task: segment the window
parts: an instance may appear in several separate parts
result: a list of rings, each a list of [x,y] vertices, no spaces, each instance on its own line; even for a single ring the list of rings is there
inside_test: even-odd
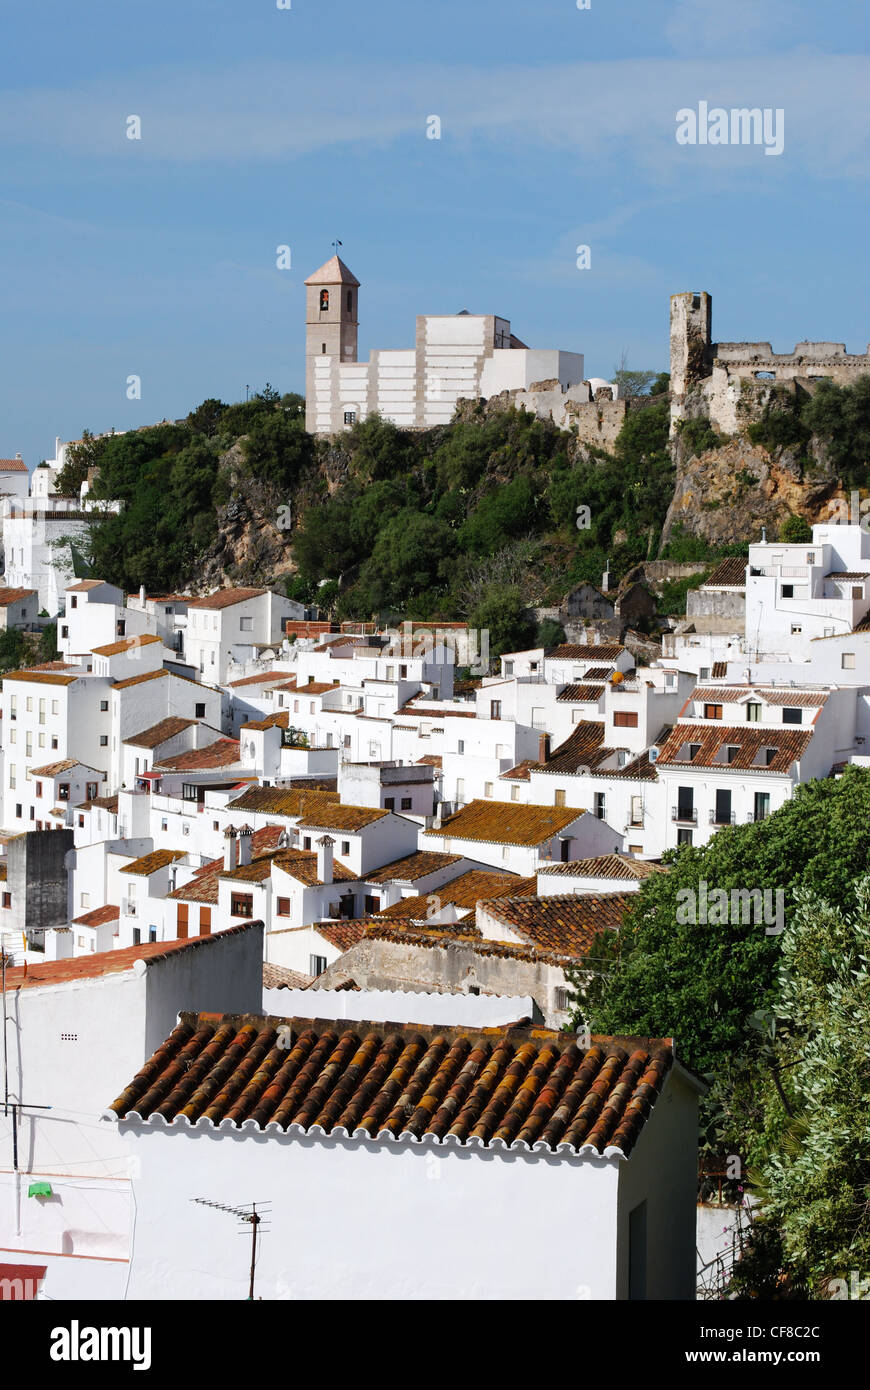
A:
[[[841,655],[841,669],[847,670],[851,670],[855,669],[855,654],[852,652],[843,652]]]
[[[326,957],[319,955],[311,954],[309,960],[309,973],[313,976],[318,976],[325,972],[327,965]]]
[[[84,891],[80,893],[80,907],[86,908],[89,907],[90,903],[89,893]]]
[[[60,632],[62,641],[68,638],[68,625],[61,625]]]
[[[179,902],[177,906],[176,921],[176,934],[178,939],[184,939],[188,938],[189,926],[188,918],[189,910],[188,904]]]
[[[188,823],[184,822],[182,825],[182,836],[188,836],[190,832],[190,828]]]
[[[704,704],[704,718],[709,719],[716,719],[721,720],[723,716],[723,708],[721,704]]]
[[[2,897],[2,906],[5,910],[11,908],[12,902],[10,892],[3,892]]]
[[[35,820],[35,808],[31,806],[29,809],[29,818],[31,821]]]
[[[206,710],[205,702],[195,703],[195,719],[205,718]]]
[[[643,821],[643,799],[641,795],[632,795],[630,803],[630,824],[634,826],[642,825]]]
[[[71,609],[77,609],[77,596],[72,595],[70,599],[70,605]]]
[[[117,622],[117,637],[124,637],[126,632],[126,620],[120,619]]]
[[[36,787],[35,794],[37,798],[42,798],[43,792],[43,787],[41,781],[36,781]]]
[[[353,306],[353,295],[352,290],[347,290],[346,303],[347,311],[351,313]]]
[[[782,720],[784,724],[788,724],[797,725],[802,723],[802,716],[803,710],[799,707],[784,707],[782,713]]]
[[[638,728],[638,713],[628,711],[620,710],[614,712],[613,721],[614,727]]]
[[[16,803],[15,814],[17,819],[21,819],[23,816],[23,809],[21,803]]]
[[[291,900],[286,897],[277,897],[276,912],[278,916],[291,916]]]
[[[605,797],[605,793],[597,791],[594,795],[594,813],[597,818],[601,820],[605,820],[605,810],[606,804]]]
[[[353,425],[356,420],[356,412],[352,411],[345,411],[343,414],[344,424],[349,425]]]
[[[746,706],[746,714],[747,722],[759,723],[761,718],[761,706],[760,702],[748,702]]]
[[[100,735],[100,739],[99,742],[101,747],[108,747],[108,735]]]
[[[70,784],[66,783],[62,783],[58,785],[58,799],[62,801],[68,801],[70,797]]]
[[[235,917],[250,918],[253,914],[253,894],[233,893],[231,896],[231,916]]]
[[[790,630],[792,635],[800,635],[802,632],[802,626],[799,624],[791,624]]]
[[[168,829],[168,820],[165,816],[161,820],[161,831],[166,832]]]
[[[322,354],[326,355],[326,344],[324,341],[322,344]]]
[[[504,674],[507,676],[512,676],[514,671],[514,661],[504,661]]]
[[[501,700],[492,700],[490,703],[490,718],[496,720],[501,718]]]
[[[17,730],[13,728],[9,730],[8,739],[9,743],[14,744],[17,742]]]
[[[141,940],[141,931],[137,926],[132,929],[133,942],[134,946],[140,944]]]
[[[781,584],[781,597],[784,599],[792,599],[794,596],[794,584]]]
[[[679,828],[677,832],[677,841],[678,845],[692,845],[692,830],[687,828]]]
[[[814,553],[809,551],[806,555],[806,563],[809,565],[813,565],[815,562]]]
[[[16,786],[16,765],[10,763],[9,770],[9,785],[10,789],[14,789]]]
[[[59,702],[56,700],[52,700],[51,705],[51,711],[52,715],[57,715],[59,711]]]
[[[253,616],[242,616],[240,619],[240,631],[249,632],[253,630]]]
[[[859,600],[863,599],[863,586],[853,586],[851,590],[851,595],[853,600]]]
[[[148,933],[148,940],[151,942],[157,942],[157,930],[156,926],[149,926]]]
[[[465,740],[458,740],[457,747],[457,751],[459,755],[464,755],[465,749]]]
[[[218,831],[220,827],[219,822],[220,821],[214,820],[212,824],[214,831]]]
[[[493,798],[493,782],[485,782],[484,787],[484,798]]]
[[[211,908],[206,906],[200,906],[199,913],[199,925],[200,935],[209,935],[211,931]]]
[[[764,820],[768,817],[770,810],[770,794],[765,792],[755,793],[754,800],[754,808],[753,817],[756,822]]]
[[[341,841],[341,853],[344,857],[350,854],[351,845],[349,841]]]
[[[320,292],[320,312],[326,312],[329,310],[329,289],[322,289]]]
[[[51,740],[51,750],[57,750],[59,745],[57,736],[53,736]]]
[[[519,800],[520,791],[519,787],[515,785],[511,787],[511,800],[515,801]]]
[[[311,851],[311,837],[306,835],[303,839],[303,849],[307,851]]]
[[[460,778],[457,778],[456,785],[456,798],[458,802],[462,802],[464,799],[464,779]]]

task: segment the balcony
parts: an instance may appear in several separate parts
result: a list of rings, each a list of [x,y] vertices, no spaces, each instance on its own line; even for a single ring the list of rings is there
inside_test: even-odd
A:
[[[697,809],[693,807],[679,806],[671,808],[671,815],[672,822],[680,824],[691,825],[697,825]]]
[[[759,823],[767,819],[770,813],[769,809],[762,811],[747,811],[746,818],[747,823]]]
[[[709,813],[709,824],[717,826],[729,825],[735,823],[735,813],[731,812],[719,812],[712,809]]]

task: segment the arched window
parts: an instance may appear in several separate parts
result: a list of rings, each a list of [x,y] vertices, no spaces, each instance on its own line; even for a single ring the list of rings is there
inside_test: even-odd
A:
[[[328,311],[329,307],[329,291],[326,289],[322,289],[320,293],[320,312]]]

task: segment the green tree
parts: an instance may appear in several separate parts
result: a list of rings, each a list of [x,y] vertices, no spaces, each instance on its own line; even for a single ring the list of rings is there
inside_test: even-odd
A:
[[[810,542],[812,538],[812,527],[805,518],[797,514],[791,514],[783,522],[779,530],[779,540],[785,543],[795,543]]]
[[[564,643],[566,639],[565,630],[559,622],[551,618],[546,618],[539,625],[535,637],[533,645],[547,648]]]
[[[870,1024],[870,875],[862,875],[847,891],[848,906],[831,903],[805,888],[797,889],[792,919],[780,938],[780,956],[772,1014],[776,1021],[775,1046],[782,1089],[772,1088],[762,1075],[768,1131],[775,1136],[759,1171],[750,1175],[760,1201],[761,1219],[753,1244],[755,1260],[736,1283],[745,1289],[757,1262],[758,1249],[778,1251],[786,1281],[816,1297],[845,1296],[853,1269],[863,1278],[870,1269],[870,1127],[870,1068],[867,1061]]]
[[[478,631],[488,633],[490,660],[513,650],[527,650],[535,643],[536,625],[518,589],[493,586],[484,596],[471,614],[469,625]]]
[[[26,652],[26,644],[23,633],[17,629],[8,627],[0,633],[0,670],[5,671],[21,666],[25,660]]]
[[[67,443],[64,464],[58,473],[55,486],[58,493],[63,496],[78,497],[82,484],[87,478],[89,470],[98,466],[109,437],[95,437],[88,429],[84,429],[80,440]]]
[[[41,632],[38,649],[40,662],[54,661],[59,655],[57,644],[57,623],[50,623],[45,626]]]
[[[870,460],[870,375],[863,375],[851,386],[840,387],[831,382],[823,381],[819,383],[813,396],[805,403],[801,415],[802,424],[824,442],[827,456],[833,468],[841,473],[846,484],[867,482]]]

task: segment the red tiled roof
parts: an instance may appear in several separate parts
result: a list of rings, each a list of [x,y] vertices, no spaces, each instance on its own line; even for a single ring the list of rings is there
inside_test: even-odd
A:
[[[463,856],[436,851],[416,851],[363,876],[366,882],[381,884],[392,881],[411,882],[429,875],[442,868],[461,862]]]
[[[0,587],[0,608],[4,608],[9,606],[26,598],[32,597],[37,591],[33,589],[23,588]]]
[[[108,582],[97,579],[84,579],[70,585],[66,586],[65,592],[87,592]]]
[[[162,868],[166,867],[178,859],[185,857],[185,851],[166,849],[158,849],[140,857],[121,867],[120,872],[141,876],[148,876]]]
[[[238,764],[241,758],[239,740],[221,738],[204,748],[191,750],[163,759],[156,765],[155,770],[162,771],[189,771],[206,770]]]
[[[271,671],[269,672],[263,672],[232,681],[226,683],[228,687],[233,689],[249,685],[266,683],[269,684],[279,681],[286,681],[288,674],[286,671]]]
[[[753,700],[760,698],[766,703],[778,706],[820,708],[827,702],[829,692],[821,690],[808,691],[792,688],[785,689],[743,685],[735,687],[731,686],[701,686],[694,689],[688,699],[716,704],[731,703],[746,699]]]
[[[600,895],[588,894],[575,894],[538,897],[505,897],[481,902],[478,908],[520,935],[531,944],[566,955],[581,956],[586,953],[601,930],[619,928],[628,903],[632,901],[633,895],[613,893]]]
[[[204,597],[188,600],[188,609],[220,610],[265,594],[269,591],[264,588],[231,588],[216,591],[212,594]]]
[[[443,819],[441,827],[427,830],[424,835],[532,847],[536,847],[562,831],[584,814],[583,809],[489,801],[475,799],[458,811]]]
[[[21,669],[2,673],[2,681],[34,682],[48,685],[63,686],[68,686],[78,680],[80,674],[66,675],[34,668],[35,669]]]
[[[240,729],[245,730],[263,731],[276,726],[286,730],[289,726],[289,711],[282,711],[267,716],[259,720],[252,720],[242,725]]]
[[[344,284],[354,286],[361,284],[337,254],[336,254],[303,282],[307,285],[315,285],[332,286],[338,284]]]
[[[697,767],[714,767],[723,771],[750,770],[761,773],[788,773],[792,763],[802,757],[812,739],[812,729],[800,730],[794,728],[754,726],[750,728],[688,723],[675,725],[661,750],[658,763]],[[715,762],[717,753],[726,745],[735,747],[739,750],[732,762]],[[764,747],[777,750],[770,763],[756,764],[755,759]],[[699,744],[698,754],[692,759],[678,757],[686,744]]]
[[[100,796],[84,802],[77,806],[75,810],[82,811],[94,808],[103,809],[117,815],[118,807],[118,793],[111,796]]]
[[[334,946],[343,953],[362,940],[366,933],[364,921],[360,919],[352,920],[351,919],[332,922],[320,922],[314,925],[314,929]]]
[[[219,880],[224,875],[224,862],[222,856],[203,864],[195,871],[192,878],[182,885],[166,894],[167,899],[208,904],[217,904]],[[278,839],[282,832],[281,827],[269,825],[255,832],[252,838],[252,859],[255,860],[269,851],[276,848]]]
[[[263,985],[265,989],[285,988],[294,989],[307,988],[316,977],[284,967],[277,966],[268,962],[263,964]]]
[[[623,645],[617,643],[609,644],[605,643],[592,645],[588,644],[577,644],[565,643],[547,650],[546,654],[547,660],[559,660],[564,659],[614,661],[626,650]]]
[[[659,872],[667,872],[665,866],[649,861],[638,860],[619,853],[615,853],[578,860],[563,862],[539,868],[537,873],[556,876],[599,878],[633,880],[639,881]]]
[[[746,580],[747,558],[738,556],[736,557],[728,557],[720,562],[704,582],[703,587],[707,588],[722,587],[736,587],[745,588]]]
[[[91,649],[94,655],[109,657],[146,646],[161,642],[161,638],[152,634],[144,634],[120,639],[113,643]]]
[[[313,815],[320,814],[319,807],[321,802],[334,803],[340,801],[337,791],[313,789],[307,786],[275,787],[254,786],[247,789],[227,807],[231,812],[246,811],[292,817],[298,817],[310,810]]]
[[[123,740],[124,744],[139,748],[154,749],[186,729],[196,724],[196,720],[173,716],[169,716],[139,733]]]
[[[203,1118],[212,1123],[252,1121],[258,1129],[350,1136],[365,1139],[410,1137],[454,1144],[600,1156],[629,1156],[675,1062],[672,1040],[593,1038],[585,1049],[573,1035],[537,1028],[472,1029],[362,1023],[184,1013],[174,1031],[110,1107],[115,1117],[189,1124]],[[290,1033],[290,1047],[280,1047],[277,1029],[283,1023]]]
[[[564,687],[557,696],[557,702],[566,702],[570,703],[581,702],[598,702],[605,690],[604,684],[587,684],[570,684]]]
[[[80,925],[88,927],[96,927],[119,919],[119,906],[111,904],[107,904],[72,919],[73,925]]]
[[[26,463],[20,458],[12,459],[0,459],[0,472],[28,472]]]
[[[6,976],[7,989],[17,989],[69,983],[75,980],[94,978],[123,973],[132,969],[136,961],[143,960],[147,965],[179,950],[192,949],[217,940],[231,932],[241,932],[261,923],[246,923],[209,936],[161,942],[151,942],[63,960],[45,962],[7,969]]]

